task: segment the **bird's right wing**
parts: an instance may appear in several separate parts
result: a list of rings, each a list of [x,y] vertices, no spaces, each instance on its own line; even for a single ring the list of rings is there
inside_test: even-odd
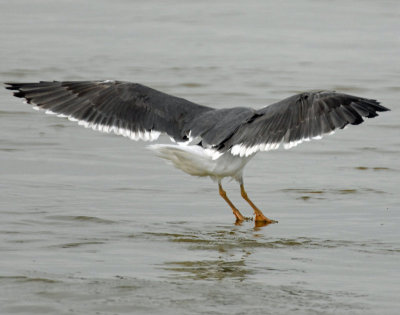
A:
[[[14,95],[21,98],[25,98],[28,103],[34,104],[37,108],[46,110],[46,112],[66,117],[86,127],[105,132],[111,132],[128,137],[132,139],[153,140],[157,139],[160,133],[165,133],[176,141],[186,141],[190,130],[185,130],[185,126],[199,115],[207,111],[214,110],[212,108],[196,104],[181,98],[175,97],[136,83],[106,80],[108,81],[77,81],[61,82],[55,81],[51,82],[25,83],[6,83],[8,89],[16,91]]]
[[[232,155],[248,156],[258,151],[266,151],[278,148],[282,143],[286,148],[290,148],[300,143],[332,132],[338,128],[343,128],[349,124],[356,125],[363,122],[363,117],[371,118],[378,116],[377,112],[388,111],[389,109],[380,105],[376,100],[328,91],[308,92],[298,94],[256,111],[252,118],[241,124],[231,136],[220,146],[227,150],[231,150]]]

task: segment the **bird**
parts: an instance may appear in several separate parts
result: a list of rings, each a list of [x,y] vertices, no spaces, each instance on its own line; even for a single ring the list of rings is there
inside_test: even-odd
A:
[[[179,97],[173,96],[141,84],[114,80],[97,80],[95,81],[44,81],[29,83],[5,82],[7,89],[14,91],[14,96],[25,99],[25,102],[48,113],[67,118],[85,127],[104,132],[117,134],[135,140],[155,141],[162,134],[168,135],[173,143],[167,144],[154,144],[149,147],[159,156],[167,160],[177,168],[193,176],[209,177],[217,183],[219,194],[231,208],[237,223],[254,219],[244,216],[228,197],[222,186],[222,178],[232,178],[239,183],[241,195],[254,211],[255,224],[264,225],[278,222],[265,216],[249,197],[244,187],[243,170],[246,165],[258,152],[274,150],[282,145],[286,149],[292,148],[302,142],[320,138],[324,135],[333,133],[337,129],[342,129],[348,125],[358,125],[364,121],[363,117],[370,118],[378,116],[377,112],[390,111],[376,100],[326,90],[308,91],[293,95],[258,110],[250,107],[216,108],[198,104]]]

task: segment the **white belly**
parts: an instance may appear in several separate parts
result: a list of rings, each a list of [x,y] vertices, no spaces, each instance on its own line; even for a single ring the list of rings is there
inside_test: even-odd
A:
[[[231,177],[237,180],[241,177],[243,168],[254,155],[245,157],[235,156],[227,152],[215,159],[211,153],[200,146],[196,145],[180,145],[158,144],[149,146],[149,148],[155,151],[157,155],[167,160],[171,161],[174,166],[191,175],[196,176],[210,176],[211,178],[216,180],[225,177]]]

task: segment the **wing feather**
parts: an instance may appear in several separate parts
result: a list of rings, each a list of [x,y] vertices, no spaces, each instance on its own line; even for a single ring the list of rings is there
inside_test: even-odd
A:
[[[119,81],[85,81],[43,82],[36,83],[6,83],[8,89],[13,90],[15,96],[25,98],[27,102],[33,104],[49,113],[65,116],[87,127],[106,132],[112,132],[135,139],[155,140],[160,133],[165,133],[177,142],[186,141],[190,137],[206,148],[217,150],[221,153],[229,151],[234,155],[247,156],[261,150],[265,151],[275,149],[284,144],[285,148],[290,148],[301,142],[317,138],[343,128],[349,124],[357,125],[363,122],[363,117],[371,118],[378,116],[377,112],[387,111],[388,109],[375,100],[350,95],[327,91],[300,93],[261,109],[241,108],[215,109],[190,102],[184,99],[172,96],[139,84]]]
[[[13,90],[16,97],[25,98],[27,102],[49,113],[65,116],[74,121],[78,121],[80,125],[102,131],[111,132],[130,137],[134,139],[153,140],[161,133],[166,133],[176,141],[185,141],[189,130],[185,127],[203,113],[214,110],[213,108],[196,104],[181,98],[169,95],[139,84],[119,81],[60,81],[46,82],[42,81],[37,83],[6,83],[8,89]]]
[[[292,147],[303,141],[306,141],[313,138],[321,138],[322,135],[331,133],[338,128],[342,129],[349,124],[357,125],[363,122],[363,117],[371,118],[378,116],[377,112],[388,111],[389,109],[381,105],[375,100],[339,93],[328,91],[322,91],[318,92],[307,92],[292,96],[281,101],[261,109],[255,112],[256,118],[250,119],[239,126],[234,134],[224,143],[224,147],[231,150],[234,155],[246,156],[250,155],[259,150],[267,150],[276,149],[280,144],[284,144],[286,149]]]

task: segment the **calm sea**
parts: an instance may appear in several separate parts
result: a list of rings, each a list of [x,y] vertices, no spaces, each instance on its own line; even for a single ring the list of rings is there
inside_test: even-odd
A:
[[[218,194],[216,184],[209,180],[191,177],[169,166],[146,149],[147,144],[84,129],[69,121],[35,111],[0,88],[0,314],[398,314],[400,285],[400,5],[399,1],[245,1],[104,1],[0,0],[0,82],[13,81],[115,79],[139,82],[198,103],[217,107],[248,106],[260,108],[298,92],[310,89],[330,89],[376,99],[393,110],[359,126],[352,126],[322,140],[305,143],[293,149],[258,154],[245,169],[245,181],[249,195],[268,217],[278,220],[278,224],[257,228],[250,221],[237,226],[230,210]],[[242,200],[236,182],[225,182],[225,189],[245,215],[251,215],[250,207]]]

